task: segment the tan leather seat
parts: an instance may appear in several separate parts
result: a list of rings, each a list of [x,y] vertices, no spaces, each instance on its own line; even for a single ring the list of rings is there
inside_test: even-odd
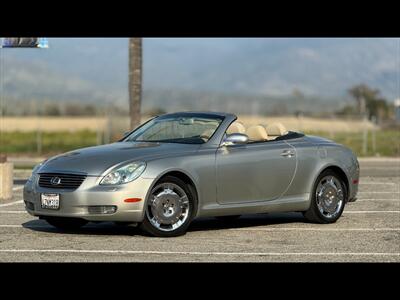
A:
[[[211,137],[215,130],[213,129],[208,129],[206,130],[202,133],[200,137],[205,139],[207,140]]]
[[[268,140],[268,135],[265,129],[262,125],[254,125],[256,126],[252,126],[247,129],[246,133],[249,138],[249,140],[254,141],[264,141]]]
[[[271,124],[266,127],[266,131],[270,140],[276,139],[278,137],[284,135],[288,133],[286,129],[282,123],[277,122]]]
[[[243,124],[237,121],[234,121],[229,127],[226,132],[228,134],[238,133],[245,134],[246,130],[246,129]]]

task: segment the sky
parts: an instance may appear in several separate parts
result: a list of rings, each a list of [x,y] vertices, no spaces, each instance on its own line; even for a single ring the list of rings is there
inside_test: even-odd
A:
[[[152,89],[181,90],[258,95],[287,95],[296,90],[304,94],[323,98],[346,97],[348,89],[355,84],[364,83],[381,90],[383,96],[390,100],[399,97],[400,65],[400,39],[370,39],[265,38],[144,38],[143,43],[143,85],[145,90]],[[127,97],[128,75],[128,39],[101,38],[49,38],[49,49],[0,49],[3,80],[2,94],[23,98],[31,96],[46,98],[75,98],[106,97],[124,102]]]

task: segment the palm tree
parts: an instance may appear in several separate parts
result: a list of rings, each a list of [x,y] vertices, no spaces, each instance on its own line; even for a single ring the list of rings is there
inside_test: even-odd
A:
[[[130,125],[131,129],[136,128],[140,123],[141,115],[140,110],[141,106],[142,88],[142,38],[130,38],[129,41],[129,91]]]

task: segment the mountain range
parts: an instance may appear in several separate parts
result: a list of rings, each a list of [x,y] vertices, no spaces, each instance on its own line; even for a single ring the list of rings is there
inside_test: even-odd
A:
[[[144,94],[143,105],[147,107],[158,106],[169,103],[166,110],[193,107],[207,109],[212,101],[221,101],[221,107],[233,100],[232,105],[250,99],[267,102],[272,98],[277,103],[282,99],[296,99],[312,106],[319,102],[332,105],[349,101],[347,91],[352,85],[363,83],[380,90],[383,97],[391,101],[400,96],[400,39],[356,38],[332,38],[328,39],[312,38],[143,38],[143,82]],[[14,99],[21,100],[72,101],[92,103],[112,103],[127,107],[128,95],[128,38],[49,38],[49,49],[0,49],[1,74],[0,91],[7,104]],[[199,95],[210,101],[199,102]]]

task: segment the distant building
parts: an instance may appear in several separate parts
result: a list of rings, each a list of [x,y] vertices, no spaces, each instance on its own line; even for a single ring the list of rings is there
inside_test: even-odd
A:
[[[400,123],[400,98],[396,99],[394,101],[395,112],[395,116],[396,122]]]

